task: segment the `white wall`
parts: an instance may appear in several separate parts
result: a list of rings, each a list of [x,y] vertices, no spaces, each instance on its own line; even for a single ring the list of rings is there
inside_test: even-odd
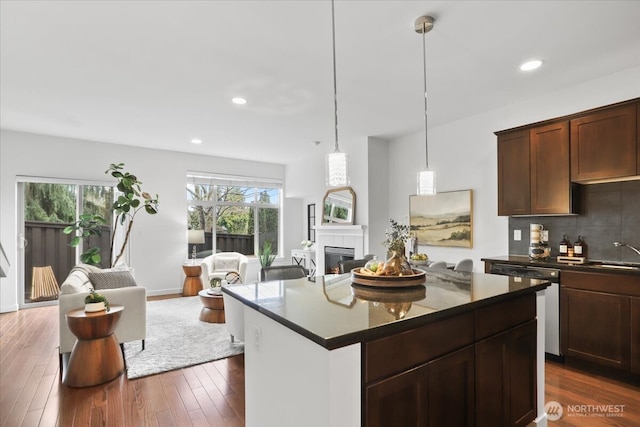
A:
[[[428,253],[430,258],[455,262],[463,258],[473,258],[475,271],[483,271],[482,257],[504,255],[508,252],[508,218],[497,216],[497,143],[493,132],[640,97],[640,68],[637,67],[556,92],[542,94],[537,98],[524,100],[520,104],[507,106],[429,130],[429,166],[437,171],[438,192],[473,189],[473,220],[474,224],[473,245],[472,249],[421,246],[419,251]],[[390,217],[408,223],[409,207],[409,195],[416,193],[416,172],[424,167],[424,132],[418,132],[388,142],[377,138],[340,142],[341,150],[350,153],[352,170],[352,185],[357,195],[356,223],[364,226],[369,239],[365,252],[384,254],[386,250],[380,245]],[[305,203],[315,203],[319,207],[326,188],[324,184],[324,155],[331,148],[313,151],[306,162],[287,166],[287,188],[296,188],[300,195],[304,194]],[[430,109],[438,109],[434,103]]]
[[[141,213],[136,219],[131,238],[131,264],[135,269],[137,281],[148,289],[150,295],[181,292],[184,276],[181,266],[186,259],[186,201],[185,192],[187,171],[196,171],[279,179],[284,179],[285,167],[280,165],[150,149],[2,130],[0,134],[0,235],[11,266],[7,277],[0,279],[0,312],[17,310],[18,304],[18,257],[17,238],[16,175],[105,181],[110,182],[114,179],[104,173],[111,163],[125,163],[126,170],[135,173],[143,183],[142,189],[150,193],[159,195],[159,214],[152,216]],[[286,231],[289,206],[295,216],[300,208],[300,201],[285,202],[285,235],[290,234]],[[248,268],[249,277],[257,277],[259,265],[255,259]],[[291,247],[286,247],[282,252],[286,255]],[[293,221],[294,227],[299,228],[299,221]]]
[[[480,258],[508,254],[508,217],[497,217],[497,142],[493,132],[569,114],[640,97],[640,68],[634,68],[557,92],[544,94],[534,99],[525,100],[521,103],[492,111],[429,130],[429,166],[436,171],[438,192],[473,189],[473,248],[469,249],[428,246],[420,246],[420,251],[428,254],[431,259],[455,262],[463,258],[473,258],[475,271],[485,271]],[[390,192],[389,209],[391,217],[407,222],[409,213],[408,194],[415,194],[415,173],[424,167],[424,131],[392,141],[390,147],[390,187],[397,190]],[[431,104],[431,110],[438,109],[437,105]],[[421,155],[406,155],[415,152]]]

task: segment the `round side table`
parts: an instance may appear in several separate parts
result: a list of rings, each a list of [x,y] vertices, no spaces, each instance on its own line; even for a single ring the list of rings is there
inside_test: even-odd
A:
[[[225,323],[225,317],[223,297],[222,295],[214,295],[210,294],[205,290],[200,290],[198,294],[203,305],[200,313],[199,320],[211,323]]]
[[[203,289],[202,281],[200,277],[202,273],[201,265],[185,264],[182,267],[185,274],[186,275],[183,287],[183,296],[193,296],[198,295],[198,292]]]
[[[66,315],[66,320],[70,331],[78,338],[72,350],[63,384],[74,387],[85,387],[97,385],[110,381],[120,376],[124,370],[124,361],[122,352],[117,340],[113,333],[122,314],[124,306],[111,306],[110,311],[86,313],[83,308],[69,311]]]

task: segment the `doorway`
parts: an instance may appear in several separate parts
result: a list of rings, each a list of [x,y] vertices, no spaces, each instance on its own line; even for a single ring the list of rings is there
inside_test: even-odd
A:
[[[19,304],[21,308],[55,304],[58,297],[59,287],[72,269],[79,261],[81,253],[90,247],[100,248],[102,259],[98,266],[103,268],[108,266],[112,223],[111,211],[114,195],[114,188],[110,185],[38,178],[25,178],[18,182],[19,210],[21,265],[18,281],[20,289]],[[65,227],[76,222],[81,214],[96,214],[105,218],[105,224],[99,236],[83,239],[77,247],[70,246],[73,235],[64,233]]]

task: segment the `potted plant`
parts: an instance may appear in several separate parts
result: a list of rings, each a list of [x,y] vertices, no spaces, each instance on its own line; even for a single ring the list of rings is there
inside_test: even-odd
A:
[[[64,228],[63,231],[66,234],[76,233],[69,244],[72,247],[77,247],[83,239],[85,251],[80,256],[81,262],[91,265],[99,266],[101,261],[100,247],[90,247],[90,239],[94,236],[99,237],[102,233],[103,227],[106,222],[104,218],[96,214],[82,214],[76,222]]]
[[[108,301],[104,295],[99,294],[92,288],[89,293],[85,298],[85,312],[96,312],[105,310],[108,312],[110,308]]]
[[[208,292],[209,293],[215,295],[221,295],[222,293],[221,289],[222,283],[222,279],[218,278],[219,277],[215,277],[210,280],[210,288]]]
[[[128,172],[122,171],[124,163],[111,164],[109,168],[105,173],[109,173],[118,180],[117,189],[122,193],[115,202],[113,206],[114,214],[114,226],[112,236],[110,252],[110,263],[112,267],[116,265],[118,261],[123,255],[127,246],[133,225],[135,216],[140,210],[144,210],[148,214],[153,215],[158,212],[158,197],[157,193],[154,198],[148,193],[142,191],[140,186],[142,183],[136,176]],[[117,256],[113,260],[115,238],[118,225],[126,226],[126,234]]]
[[[259,253],[259,257],[260,263],[262,267],[266,267],[270,266],[275,259],[276,255],[272,253],[272,247],[270,241],[266,241],[263,245],[262,249]]]
[[[311,250],[312,247],[314,242],[310,240],[303,240],[301,243],[303,250]]]
[[[114,214],[114,223],[111,237],[109,263],[110,266],[114,267],[124,254],[129,241],[134,218],[141,209],[151,215],[158,213],[158,195],[153,197],[148,193],[142,191],[140,186],[142,182],[133,174],[122,171],[124,163],[112,164],[105,173],[110,173],[118,181],[116,187],[122,193],[114,203],[112,207]],[[99,266],[102,258],[98,247],[93,248],[89,247],[91,236],[101,236],[102,226],[108,222],[98,214],[82,214],[77,222],[64,228],[64,234],[77,233],[68,245],[74,247],[79,245],[82,239],[85,239],[85,251],[80,258],[83,263]],[[126,227],[126,233],[121,246],[114,260],[114,247],[118,226]]]
[[[384,265],[384,275],[395,276],[414,273],[405,256],[405,245],[410,236],[410,227],[390,218],[390,229],[385,230],[385,239],[382,243],[388,250],[388,258]]]

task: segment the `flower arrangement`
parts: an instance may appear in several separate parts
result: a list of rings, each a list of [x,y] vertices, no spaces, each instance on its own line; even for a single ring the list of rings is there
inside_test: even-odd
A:
[[[303,240],[301,243],[302,247],[305,248],[310,248],[313,244],[314,242],[310,240]]]
[[[103,302],[105,308],[107,312],[110,311],[110,307],[108,301],[105,296],[102,295],[97,293],[93,288],[91,288],[88,295],[85,298],[84,302],[85,304],[89,304]]]
[[[410,227],[399,222],[393,219],[390,219],[390,229],[385,230],[386,239],[382,242],[383,246],[387,247],[389,251],[393,251],[400,252],[404,253],[405,244],[410,237]]]

